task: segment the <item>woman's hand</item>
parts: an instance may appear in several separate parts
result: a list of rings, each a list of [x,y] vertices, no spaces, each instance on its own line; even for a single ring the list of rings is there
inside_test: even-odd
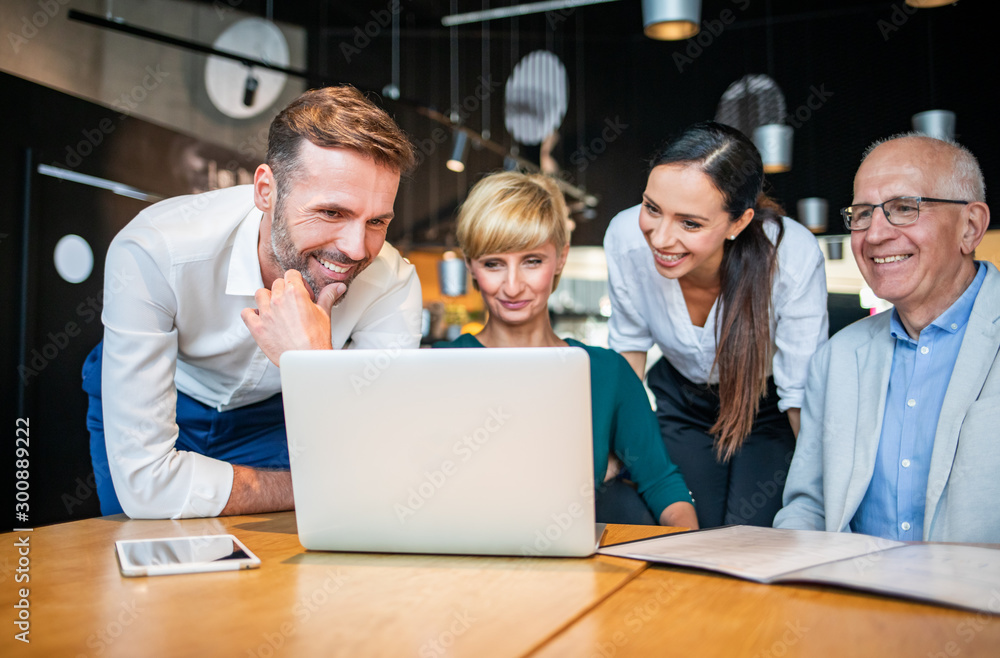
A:
[[[660,525],[687,528],[694,530],[699,529],[696,512],[694,507],[691,503],[680,501],[672,504],[665,508],[661,514],[659,521]]]
[[[606,483],[616,478],[620,473],[622,469],[622,465],[619,459],[611,452],[608,459],[608,466],[604,482]]]

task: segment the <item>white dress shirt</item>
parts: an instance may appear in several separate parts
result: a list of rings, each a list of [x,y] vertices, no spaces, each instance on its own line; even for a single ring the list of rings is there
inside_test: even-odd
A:
[[[234,474],[231,464],[196,453],[176,450],[176,390],[222,412],[261,401],[280,391],[279,371],[258,347],[241,318],[242,309],[255,306],[254,293],[263,286],[257,250],[261,212],[254,205],[251,185],[165,200],[143,211],[116,236],[108,250],[105,273],[102,391],[105,435],[111,476],[124,511],[132,518],[181,518],[219,515],[229,498]],[[372,263],[355,278],[343,299],[332,311],[332,347],[350,346],[359,348],[416,347],[420,339],[421,289],[414,268],[387,242]]]
[[[640,205],[621,212],[613,219],[606,233],[604,244],[608,265],[612,314],[609,321],[609,346],[619,352],[646,352],[656,343],[673,367],[693,383],[718,383],[718,370],[713,368],[716,351],[716,318],[721,311],[719,299],[713,305],[704,327],[697,327],[692,324],[678,280],[665,278],[656,269],[651,251],[639,226]],[[770,319],[773,358],[771,368],[779,396],[779,409],[801,408],[809,364],[814,351],[828,339],[828,321],[825,261],[816,239],[805,227],[791,219],[783,218],[784,236],[778,248],[778,265],[772,288],[772,311]],[[764,231],[773,242],[777,236],[777,225],[768,221]]]

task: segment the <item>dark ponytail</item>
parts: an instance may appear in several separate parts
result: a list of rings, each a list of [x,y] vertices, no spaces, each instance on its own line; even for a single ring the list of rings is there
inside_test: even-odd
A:
[[[737,129],[714,122],[704,122],[692,126],[652,157],[650,168],[667,164],[688,164],[696,166],[710,178],[723,197],[724,208],[735,223],[749,207],[754,209],[754,217],[735,240],[725,242],[720,272],[722,314],[716,320],[717,349],[715,359],[719,374],[720,415],[710,431],[716,437],[715,448],[718,457],[725,462],[739,449],[752,428],[762,396],[766,395],[771,355],[770,317],[772,284],[777,267],[777,245],[783,237],[782,208],[763,192],[764,173],[760,155],[753,143]],[[775,244],[765,235],[764,224],[769,221],[778,223],[778,236]]]

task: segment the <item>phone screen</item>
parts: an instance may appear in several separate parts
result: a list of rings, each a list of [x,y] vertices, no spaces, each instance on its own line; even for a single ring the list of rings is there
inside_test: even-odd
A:
[[[121,541],[116,543],[122,571],[125,575],[152,575],[252,568],[260,565],[260,560],[232,535],[205,536]]]

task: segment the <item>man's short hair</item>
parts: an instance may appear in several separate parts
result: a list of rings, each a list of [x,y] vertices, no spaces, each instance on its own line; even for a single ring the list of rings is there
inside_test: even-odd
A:
[[[280,194],[300,164],[299,159],[301,140],[305,139],[320,147],[349,149],[372,159],[377,165],[387,167],[403,175],[409,173],[415,165],[414,151],[406,135],[386,112],[367,99],[360,91],[349,85],[311,89],[298,97],[276,116],[270,125],[266,161],[276,177]]]
[[[915,132],[900,133],[874,142],[863,153],[862,162],[879,146],[888,142],[900,139],[918,139],[936,142],[939,146],[947,148],[952,158],[951,178],[944,193],[956,199],[971,201],[980,201],[985,202],[985,180],[977,159],[967,148],[951,139],[943,139]]]

